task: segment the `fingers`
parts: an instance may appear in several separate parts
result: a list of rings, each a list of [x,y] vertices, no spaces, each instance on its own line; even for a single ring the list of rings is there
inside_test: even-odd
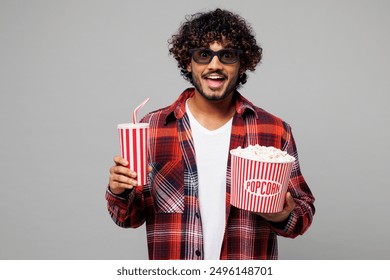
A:
[[[114,159],[113,159],[116,165],[128,166],[128,161],[125,159],[119,156],[115,156]]]
[[[137,180],[134,179],[127,176],[116,174],[111,174],[110,177],[110,182],[109,184],[111,189],[123,189],[122,192],[125,189],[132,189],[132,188],[137,186]]]
[[[284,221],[289,217],[290,213],[294,210],[295,206],[295,202],[290,192],[287,192],[286,196],[284,209],[280,212],[276,213],[256,213],[265,219],[269,221],[276,222],[280,222]]]
[[[137,185],[137,181],[136,179],[137,175],[134,171],[127,168],[128,162],[121,157],[117,156],[114,159],[115,165],[110,168],[109,185],[112,192],[116,194],[119,194],[123,192],[127,189],[131,189]]]
[[[286,205],[285,210],[289,212],[290,213],[295,207],[295,203],[294,199],[289,191],[288,193],[287,191],[286,198]]]
[[[110,168],[110,174],[118,174],[133,178],[135,178],[137,175],[135,171],[131,170],[127,167],[126,167],[119,165],[115,165]]]
[[[137,186],[137,173],[134,171],[128,168],[128,164],[129,164],[127,160],[119,156],[115,156],[113,159],[115,165],[110,168],[109,186],[111,191],[116,194],[119,194],[123,192],[127,189],[131,189]],[[148,173],[152,171],[152,167],[148,165],[147,169]]]

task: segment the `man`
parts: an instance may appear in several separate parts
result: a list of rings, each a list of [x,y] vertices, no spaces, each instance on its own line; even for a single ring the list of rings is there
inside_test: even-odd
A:
[[[121,157],[114,157],[115,166],[111,166],[109,184],[106,194],[109,212],[116,224],[122,227],[138,227],[146,222],[149,259],[277,259],[277,235],[292,238],[304,233],[310,225],[315,211],[314,198],[301,173],[298,160],[294,164],[284,208],[280,213],[266,214],[249,212],[230,205],[230,159],[229,150],[254,144],[272,146],[286,151],[297,158],[297,152],[290,126],[279,118],[255,106],[241,95],[237,90],[247,79],[246,70],[254,71],[262,56],[262,49],[258,46],[250,28],[243,18],[228,11],[218,9],[209,12],[192,15],[170,39],[170,52],[177,61],[183,77],[195,86],[184,91],[172,105],[150,113],[140,121],[150,123],[149,156],[149,185],[137,186],[135,172],[126,168],[127,162]]]

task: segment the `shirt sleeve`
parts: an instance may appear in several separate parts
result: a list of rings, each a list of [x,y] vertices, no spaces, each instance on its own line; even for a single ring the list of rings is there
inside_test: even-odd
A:
[[[145,208],[144,198],[142,192],[142,187],[136,187],[131,190],[127,190],[123,193],[119,195],[112,193],[109,186],[107,186],[105,197],[107,201],[107,208],[110,215],[113,220],[118,226],[126,228],[136,228],[142,225],[145,220],[145,216],[144,212]]]
[[[294,199],[296,205],[294,209],[287,220],[281,223],[273,224],[271,222],[271,226],[276,233],[282,236],[293,238],[303,234],[310,226],[312,222],[315,211],[314,203],[315,199],[312,193],[301,172],[297,150],[294,138],[291,131],[291,127],[287,126],[287,139],[285,149],[288,153],[296,158],[292,170],[289,182],[288,189]]]

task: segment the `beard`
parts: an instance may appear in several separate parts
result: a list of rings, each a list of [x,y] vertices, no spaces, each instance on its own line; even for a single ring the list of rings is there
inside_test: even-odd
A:
[[[238,77],[230,81],[226,89],[221,93],[223,94],[218,95],[212,94],[214,93],[209,94],[204,91],[199,80],[193,75],[192,76],[192,83],[197,91],[199,92],[201,96],[210,101],[218,101],[223,100],[231,94],[232,94],[237,87],[237,85]],[[216,71],[212,73],[215,73],[222,75],[221,71]],[[212,74],[211,73],[207,73],[210,74]]]

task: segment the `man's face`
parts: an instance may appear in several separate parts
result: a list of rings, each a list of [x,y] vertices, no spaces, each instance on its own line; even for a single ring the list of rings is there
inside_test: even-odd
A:
[[[231,94],[235,88],[239,75],[240,64],[239,60],[232,64],[224,64],[219,60],[218,56],[214,56],[209,64],[199,64],[192,59],[187,68],[188,71],[192,73],[193,81],[196,91],[208,100],[222,100]],[[214,51],[218,51],[224,48],[219,42],[213,42],[209,48]]]

